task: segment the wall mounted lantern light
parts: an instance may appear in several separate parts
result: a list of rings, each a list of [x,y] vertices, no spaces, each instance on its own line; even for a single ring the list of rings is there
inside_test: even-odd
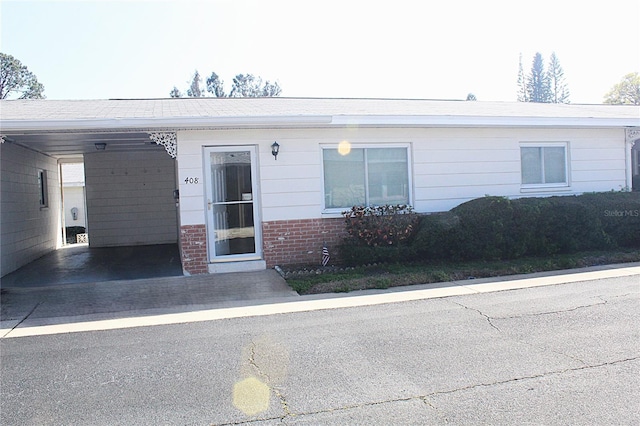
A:
[[[279,151],[279,144],[276,142],[274,142],[271,146],[272,150],[272,154],[274,157],[276,161]]]
[[[96,150],[100,151],[104,151],[106,148],[107,143],[95,143],[95,146]]]

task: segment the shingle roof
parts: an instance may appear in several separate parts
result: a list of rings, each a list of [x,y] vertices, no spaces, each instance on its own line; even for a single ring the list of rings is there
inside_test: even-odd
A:
[[[520,103],[516,102],[448,101],[393,99],[335,99],[313,98],[179,98],[175,99],[90,100],[8,100],[0,101],[0,121],[5,122],[23,122],[101,120],[171,120],[175,123],[177,119],[204,119],[239,118],[247,120],[259,118],[325,117],[334,121],[340,117],[362,117],[375,121],[375,117],[421,117],[444,118],[467,117],[522,118],[613,119],[629,121],[630,125],[640,125],[640,106]]]

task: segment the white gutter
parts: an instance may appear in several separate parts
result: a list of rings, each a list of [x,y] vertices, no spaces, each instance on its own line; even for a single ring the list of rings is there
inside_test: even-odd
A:
[[[289,126],[298,127],[326,125],[331,123],[331,116],[268,116],[264,117],[193,117],[183,118],[179,117],[159,118],[124,118],[90,119],[50,120],[0,120],[0,131],[5,132],[63,131],[120,130],[124,129],[131,130],[170,129],[199,129],[223,127],[285,127]]]
[[[605,117],[544,117],[444,116],[345,115],[329,116],[331,115],[309,116],[290,116],[222,117],[204,117],[134,118],[84,119],[54,120],[0,120],[0,131],[4,133],[62,131],[80,131],[155,130],[225,128],[276,128],[299,127],[340,127],[349,126],[372,127],[550,127],[615,128],[640,126],[640,117],[609,118]]]
[[[640,117],[617,118],[589,117],[522,117],[468,116],[351,116],[344,116],[334,116],[332,122],[333,126],[357,125],[361,126],[402,127],[579,127],[596,128],[640,126]]]

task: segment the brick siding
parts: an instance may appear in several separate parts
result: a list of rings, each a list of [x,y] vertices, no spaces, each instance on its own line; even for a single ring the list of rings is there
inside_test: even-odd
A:
[[[191,275],[204,274],[208,273],[207,247],[206,240],[206,228],[204,224],[202,225],[186,225],[181,227],[180,238],[181,236],[181,252],[183,269]]]
[[[288,220],[265,222],[262,225],[264,256],[268,268],[278,265],[313,264],[321,264],[323,243],[325,242],[331,256],[330,264],[336,263],[338,259],[337,246],[345,235],[344,219],[339,218],[323,219]]]

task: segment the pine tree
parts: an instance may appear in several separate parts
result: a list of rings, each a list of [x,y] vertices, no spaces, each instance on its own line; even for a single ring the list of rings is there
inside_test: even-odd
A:
[[[527,83],[527,91],[529,102],[545,103],[550,102],[549,89],[549,83],[548,76],[544,69],[544,62],[541,54],[537,52],[534,57],[530,74]]]
[[[525,78],[522,65],[522,55],[520,52],[519,61],[519,66],[517,82],[517,102],[528,102],[527,81]]]
[[[517,86],[517,101],[522,102],[559,103],[569,103],[569,92],[567,84],[564,78],[564,72],[554,51],[550,59],[549,70],[545,72],[544,62],[541,54],[538,51],[534,56],[530,73],[525,77],[522,66],[522,56],[520,53]]]
[[[547,74],[549,85],[549,101],[553,103],[569,103],[569,91],[564,78],[564,72],[554,51],[552,53],[550,59],[549,68]]]

